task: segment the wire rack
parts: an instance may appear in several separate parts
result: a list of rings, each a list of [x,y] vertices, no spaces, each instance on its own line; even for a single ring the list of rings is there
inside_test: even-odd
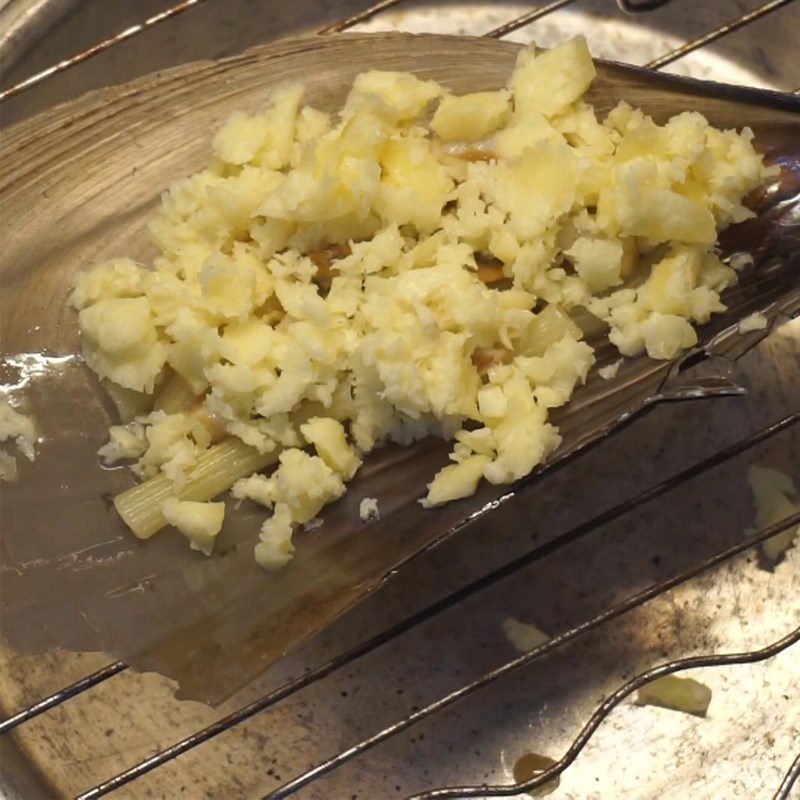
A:
[[[603,526],[674,490],[800,423],[800,413],[794,413],[771,424],[574,527],[549,542],[533,549],[286,683],[80,794],[79,800],[100,798],[160,767],[334,673],[531,564],[596,533]],[[748,536],[736,544],[609,607],[524,654],[505,663],[305,770],[265,796],[273,800],[291,795],[363,753],[473,693],[567,645],[576,638],[634,610],[677,587],[735,558],[789,527],[800,524],[800,511]],[[706,654],[666,662],[633,677],[601,701],[559,761],[525,782],[497,786],[481,785],[437,788],[414,795],[412,800],[433,800],[443,798],[510,796],[534,790],[557,777],[573,763],[600,725],[625,698],[653,679],[689,669],[751,663],[769,659],[800,641],[800,626],[782,638],[760,649],[725,654]],[[174,17],[201,5],[207,0],[185,0],[34,75],[0,93],[0,100],[20,93]],[[129,666],[118,660],[14,713],[0,722],[0,735],[6,735],[28,722],[126,671]],[[788,5],[793,0],[772,0],[694,38],[644,65],[657,70]],[[501,38],[578,1],[553,0],[486,32],[485,37]],[[317,31],[321,35],[338,34],[401,4],[404,0],[383,0]],[[667,4],[671,0],[615,0],[622,13],[644,14]],[[786,800],[800,775],[800,752],[773,794],[773,800]]]

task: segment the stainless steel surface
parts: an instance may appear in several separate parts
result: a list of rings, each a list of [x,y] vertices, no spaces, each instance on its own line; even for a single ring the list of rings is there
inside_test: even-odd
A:
[[[4,105],[3,118],[6,124],[93,88],[118,83],[144,73],[200,58],[220,58],[285,35],[318,30],[364,11],[365,0],[297,0],[291,4],[248,0],[206,0],[188,13],[167,20],[126,41],[46,81]],[[581,0],[520,31],[513,38],[523,40],[534,38],[544,45],[579,31],[588,35],[594,54],[641,65],[760,6],[753,0],[721,0],[703,3],[675,0],[646,14],[622,15],[613,0]],[[792,90],[800,84],[800,64],[794,54],[796,28],[800,23],[800,10],[796,2],[717,42],[713,48],[681,60],[674,69],[703,77]],[[4,91],[41,72],[174,7],[184,5],[166,0],[105,0],[99,3],[84,1],[18,64],[3,71],[0,82]],[[434,2],[403,1],[357,26],[357,30],[403,29],[413,31],[452,32],[480,35],[531,12],[529,3]],[[20,3],[44,2],[55,3],[59,0],[16,0]]]
[[[728,22],[711,31],[706,32],[672,51],[649,62],[646,66],[655,69],[660,69],[738,30],[745,27],[786,6],[795,0],[772,0],[749,12],[734,17]]]
[[[45,36],[49,30],[61,20],[81,0],[0,0],[0,61],[4,70],[12,69],[15,63]]]
[[[130,26],[105,39],[94,43],[86,49],[64,59],[13,85],[7,90],[0,91],[0,100],[5,100],[45,81],[49,78],[88,60],[163,22],[173,18],[198,5],[206,0],[183,0],[183,1]]]
[[[652,664],[701,653],[760,649],[790,633],[800,619],[798,548],[772,572],[765,572],[751,551],[672,589],[595,630],[586,630],[562,648],[521,656],[529,664],[438,714],[420,714],[427,707],[519,658],[502,630],[507,617],[531,621],[553,634],[564,632],[738,543],[753,517],[744,479],[746,464],[761,460],[800,475],[798,425],[788,425],[712,468],[696,471],[666,493],[632,505],[625,516],[598,513],[636,497],[646,488],[800,410],[800,319],[774,332],[738,363],[737,376],[750,390],[749,396],[660,407],[583,458],[541,481],[523,506],[513,503],[417,560],[378,594],[217,710],[172,701],[168,684],[115,667],[99,677],[111,678],[19,728],[28,753],[75,759],[46,744],[48,715],[56,714],[62,728],[92,744],[81,763],[65,763],[61,784],[84,789],[182,739],[189,744],[113,796],[174,797],[182,786],[192,796],[247,796],[264,794],[406,719],[399,733],[304,788],[298,796],[313,798],[386,798],[449,784],[509,782],[515,757],[529,751],[562,755],[603,697]],[[607,720],[563,778],[552,798],[663,797],[786,797],[800,729],[800,710],[793,701],[800,676],[796,647],[763,664],[706,669],[697,676],[714,687],[711,714],[705,720],[624,704]],[[674,3],[635,24],[598,11],[599,3],[538,31],[543,43],[578,29],[613,32],[600,46],[635,53],[640,64],[756,6],[748,3]],[[689,63],[702,74],[794,89],[800,82],[792,40],[800,18],[796,3],[717,43],[725,45]],[[199,23],[185,49],[161,51],[148,33],[111,51],[28,92],[19,114],[67,97],[90,84],[131,76],[152,62],[133,57],[147,51],[154,61],[182,60],[264,35],[261,14],[277,14],[277,4],[261,4],[248,29],[221,35]],[[418,15],[371,19],[370,26],[449,26],[486,31],[526,8],[448,6],[446,16],[420,6]],[[18,708],[86,673],[82,659],[65,653],[48,660],[49,673],[28,684]],[[582,529],[592,534],[539,552],[542,542],[560,542],[559,531]],[[111,731],[105,750],[84,729],[91,721]],[[170,725],[154,729],[148,721],[154,712],[169,717]],[[22,656],[6,663],[20,674],[32,665]],[[310,22],[316,27],[331,19],[327,7]],[[198,728],[211,725],[215,737],[197,737]],[[104,696],[132,703],[114,708]],[[227,3],[223,16],[244,3]]]

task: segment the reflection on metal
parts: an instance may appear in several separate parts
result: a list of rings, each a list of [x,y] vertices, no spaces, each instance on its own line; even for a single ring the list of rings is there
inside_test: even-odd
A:
[[[0,735],[7,733],[19,725],[30,720],[51,709],[56,707],[89,689],[127,669],[127,665],[120,661],[116,661],[55,693],[32,704],[0,722]]]
[[[78,360],[78,356],[71,354],[63,356],[52,356],[45,353],[30,352],[0,357],[0,393],[10,393],[24,389],[35,379],[57,374],[60,369]]]
[[[99,42],[86,49],[35,74],[4,91],[0,92],[0,102],[36,85],[56,74],[60,73],[105,51],[161,23],[205,2],[205,0],[181,0],[183,1],[147,19],[140,23],[129,27],[115,35]]]
[[[755,663],[772,657],[800,641],[800,626],[781,639],[761,649],[736,653],[693,657],[665,663],[638,675],[622,686],[602,702],[580,732],[567,752],[558,762],[526,781],[507,786],[468,786],[444,788],[416,794],[409,800],[455,800],[466,797],[495,797],[516,795],[523,792],[529,792],[556,778],[573,763],[594,733],[613,710],[626,698],[635,691],[651,681],[686,670],[691,669]],[[279,793],[270,797],[281,797]],[[796,517],[800,521],[800,513]]]
[[[576,0],[554,0],[554,1],[535,9],[530,12],[509,21],[486,33],[485,36],[495,38],[501,38],[533,22],[546,16],[555,11],[572,4]]]
[[[653,69],[658,69],[672,63],[682,57],[711,43],[741,28],[758,20],[792,2],[794,0],[773,0],[764,5],[738,17],[721,26],[650,62],[646,66]]]
[[[96,44],[37,73],[7,89],[0,92],[0,101],[15,95],[40,83],[50,77],[87,60],[157,25],[205,2],[205,0],[183,0],[173,6]],[[647,68],[658,69],[789,4],[793,0],[772,0],[763,6],[746,13],[663,55],[647,64]],[[575,2],[577,0],[551,0],[553,1],[513,19],[485,33],[487,37],[500,38]],[[405,0],[382,0],[367,7],[358,13],[325,26],[319,30],[319,35],[343,32],[378,15],[382,12],[401,4]],[[616,0],[618,7],[627,14],[640,14],[655,10],[667,4],[671,0],[644,0],[640,3],[629,0]]]
[[[76,6],[79,0],[0,0],[0,55],[4,70],[8,70],[34,45],[44,37],[53,26]]]
[[[219,720],[212,725],[164,749],[147,759],[81,795],[81,800],[100,797],[128,783],[269,708],[298,691],[344,667],[424,622],[542,558],[596,531],[602,526],[628,513],[797,424],[800,420],[800,414],[794,414],[699,462],[628,500],[598,515],[543,546],[535,549],[499,568],[344,653]],[[752,547],[791,524],[791,518],[749,537],[734,547],[700,564],[668,581],[662,582],[610,609],[595,619],[564,633],[486,676],[463,690],[465,694],[571,640],[577,636],[639,605],[700,573]],[[0,723],[0,735],[42,713],[51,709],[123,671],[127,667],[121,662],[115,662],[74,684],[32,705]],[[385,738],[438,709],[439,704],[423,710],[381,734]]]
[[[793,525],[800,523],[800,510],[790,516],[744,539],[739,543],[667,580],[650,587],[607,609],[593,618],[551,639],[547,642],[452,692],[304,772],[266,796],[265,800],[279,800],[292,794],[322,776],[427,717],[555,649],[645,603],[663,593],[740,554]],[[641,675],[612,694],[591,718],[557,766],[547,770],[525,785],[506,787],[469,787],[435,790],[414,796],[418,800],[438,798],[479,797],[490,795],[512,795],[546,782],[562,772],[575,758],[602,721],[619,701],[649,681],[678,670],[702,666],[724,665],[731,663],[751,663],[776,654],[800,640],[800,627],[787,636],[763,650],[726,655],[708,655],[669,663]],[[83,800],[98,796],[88,793],[78,799]]]
[[[318,31],[320,35],[342,32],[370,19],[383,11],[398,5],[404,0],[381,0],[381,1],[367,7],[356,14],[327,25]]]

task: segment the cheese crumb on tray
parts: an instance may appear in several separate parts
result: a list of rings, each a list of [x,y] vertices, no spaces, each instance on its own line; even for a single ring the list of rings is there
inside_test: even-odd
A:
[[[208,556],[212,553],[215,540],[221,529],[224,520],[225,506],[223,502],[210,502],[182,501],[175,498],[168,498],[161,505],[166,521],[177,528],[181,533],[189,539],[192,548],[198,550]]]
[[[381,517],[377,499],[370,497],[364,497],[359,504],[359,516],[362,521],[366,522],[374,520],[380,520]]]
[[[757,530],[769,527],[800,510],[800,501],[795,484],[791,477],[781,470],[757,464],[749,466],[747,477],[755,504],[756,510],[755,524]],[[800,534],[800,527],[792,526],[763,542],[761,546],[762,551],[769,561],[776,562]]]
[[[617,374],[624,360],[625,359],[619,359],[614,362],[598,369],[598,375],[605,380],[612,380]]]
[[[654,705],[699,716],[705,716],[712,697],[712,692],[710,688],[692,678],[682,678],[672,675],[668,675],[652,681],[638,690],[637,697],[637,703],[641,705]]]
[[[542,631],[539,627],[532,623],[523,622],[512,617],[507,617],[502,624],[503,630],[506,636],[513,647],[521,653],[526,653],[538,647],[551,639],[551,637]]]
[[[744,333],[766,329],[768,325],[768,318],[762,313],[756,312],[742,319],[738,325],[738,330],[740,333]]]
[[[582,98],[596,73],[584,39],[578,37],[548,51],[523,48],[505,88],[463,95],[409,73],[372,71],[357,76],[341,111],[332,115],[303,104],[302,85],[277,87],[264,110],[232,115],[214,137],[209,167],[174,183],[148,226],[158,255],[151,266],[123,257],[92,266],[77,277],[70,301],[77,311],[85,362],[109,385],[151,402],[153,410],[113,428],[100,456],[109,461],[131,459],[146,498],[148,481],[167,479],[177,500],[164,506],[163,515],[206,552],[213,542],[217,511],[181,503],[208,500],[232,486],[235,498],[254,500],[272,513],[262,526],[255,559],[266,569],[277,569],[292,559],[292,534],[341,496],[368,452],[391,441],[404,445],[432,435],[452,442],[451,463],[432,477],[422,505],[434,506],[471,495],[482,481],[506,485],[526,476],[560,444],[560,435],[548,418],[587,378],[596,357],[572,315],[593,314],[621,355],[671,359],[697,342],[696,327],[724,308],[719,294],[738,279],[714,251],[719,230],[754,215],[741,200],[768,175],[748,129],[719,131],[693,110],[660,123],[623,101],[603,116]],[[145,504],[137,501],[125,519],[133,530]],[[161,523],[160,510],[141,527],[151,534]],[[375,514],[373,505],[361,503],[360,516]],[[252,474],[278,461],[272,475]],[[599,371],[610,379],[616,364]],[[225,448],[233,438],[245,448]]]

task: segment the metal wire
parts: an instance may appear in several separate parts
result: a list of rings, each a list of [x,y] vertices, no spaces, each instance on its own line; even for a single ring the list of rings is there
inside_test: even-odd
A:
[[[202,4],[206,0],[183,0],[175,5],[92,46],[37,73],[5,90],[0,91],[0,102],[28,89],[54,75],[65,71],[167,20]],[[653,69],[660,68],[789,4],[793,0],[773,0],[763,6],[739,17],[670,52],[644,65]],[[484,34],[488,37],[500,38],[576,1],[572,0],[554,0],[552,2],[516,18]],[[317,33],[324,34],[342,32],[370,19],[385,10],[401,4],[404,0],[381,0],[358,13],[321,28]],[[625,13],[638,14],[652,11],[667,4],[671,0],[643,0],[637,3],[630,0],[616,0],[618,7]]]
[[[356,646],[217,721],[168,747],[81,795],[82,800],[99,797],[136,779],[277,703],[314,682],[327,676],[455,605],[569,544],[575,542],[606,524],[780,433],[800,422],[800,412],[784,418],[673,475],[560,535],[553,540],[507,563]],[[83,681],[35,704],[36,712],[26,709],[3,723],[4,732],[87,689],[88,685],[75,690]]]
[[[764,5],[738,17],[712,31],[681,46],[646,64],[647,68],[659,69],[698,49],[766,16],[794,1],[792,0],[773,0]]]
[[[115,35],[99,42],[94,45],[35,74],[4,91],[0,91],[0,102],[34,86],[56,74],[62,72],[103,52],[157,25],[205,2],[205,0],[181,0],[183,1],[139,23],[129,27]]]
[[[800,776],[800,754],[798,754],[788,771],[772,800],[787,800],[789,793]]]
[[[484,34],[485,37],[500,38],[521,28],[555,11],[572,4],[576,0],[556,0],[509,21],[506,23]]]
[[[127,665],[121,661],[117,661],[106,666],[94,673],[66,687],[51,695],[36,702],[24,709],[0,722],[0,734],[6,733],[21,724],[59,705],[89,689],[122,672],[127,669]]]
[[[740,16],[697,38],[649,62],[645,66],[652,69],[659,69],[769,14],[788,4],[794,0],[772,0],[764,5]],[[553,1],[515,18],[483,34],[486,38],[501,38],[526,26],[556,11],[573,4],[577,0],[551,0]],[[321,29],[320,34],[336,33],[345,31],[360,23],[372,18],[387,9],[399,4],[404,0],[383,0],[350,17],[331,24]],[[616,0],[617,6],[627,14],[637,14],[649,12],[666,5],[671,0],[645,0],[635,3],[630,0]]]
[[[755,663],[773,657],[800,640],[800,626],[786,636],[761,649],[737,653],[690,657],[666,663],[639,674],[618,689],[602,702],[582,729],[562,758],[550,767],[525,782],[509,785],[496,785],[448,787],[415,794],[407,800],[438,800],[469,797],[506,796],[532,791],[560,775],[574,762],[594,733],[617,706],[633,692],[656,679],[690,669]]]
[[[342,32],[362,22],[366,21],[375,16],[383,11],[400,4],[404,0],[382,0],[347,18],[338,21],[324,27],[317,32],[322,35],[333,33]]]
[[[263,800],[279,800],[292,794],[320,777],[447,706],[509,674],[584,634],[629,611],[744,552],[793,525],[800,523],[800,510],[783,519],[743,539],[738,543],[669,579],[652,586],[607,609],[594,617],[551,639],[532,650],[514,659],[422,708],[415,711],[404,718],[304,772],[267,795]]]
[[[80,795],[79,800],[99,797],[132,781],[336,671],[498,581],[598,529],[602,525],[663,494],[800,421],[800,414],[794,414],[678,473],[460,589],[322,665],[311,670],[244,707]],[[740,543],[672,578],[648,588],[536,648],[313,767],[268,795],[268,799],[285,797],[356,756],[441,709],[593,629],[741,553],[800,520],[800,512],[741,541]],[[540,786],[567,768],[608,714],[622,699],[653,678],[694,667],[754,661],[769,657],[800,639],[800,628],[782,640],[759,651],[718,656],[707,655],[671,662],[644,673],[617,690],[599,707],[559,762],[527,783],[514,786],[445,788],[416,795],[417,800],[436,800],[440,798],[514,794]],[[161,12],[0,92],[0,101],[26,90],[173,17],[202,4],[206,0],[185,0]],[[128,665],[117,661],[0,722],[0,734],[5,733],[126,670]],[[773,0],[651,61],[646,66],[656,70],[783,7],[792,0]],[[498,39],[575,2],[575,0],[554,0],[483,34]],[[321,28],[320,35],[345,31],[404,1],[383,0],[352,16]],[[667,4],[670,0],[616,0],[619,8],[629,14],[648,12]],[[786,800],[800,773],[800,758],[798,754],[773,799]]]

